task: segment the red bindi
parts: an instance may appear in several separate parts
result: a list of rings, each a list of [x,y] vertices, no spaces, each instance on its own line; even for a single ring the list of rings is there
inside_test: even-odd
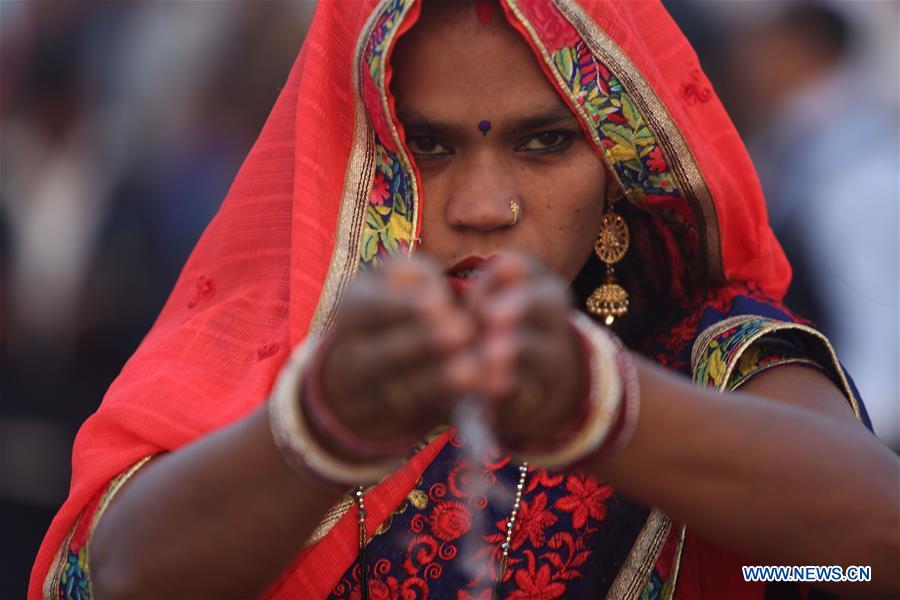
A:
[[[490,22],[497,7],[496,0],[476,0],[474,7],[480,22],[484,27]]]

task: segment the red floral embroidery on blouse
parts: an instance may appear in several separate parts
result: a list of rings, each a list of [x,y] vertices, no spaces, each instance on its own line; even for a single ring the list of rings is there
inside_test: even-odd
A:
[[[526,486],[525,491],[527,493],[534,491],[539,485],[548,488],[554,488],[558,486],[563,482],[565,475],[563,474],[549,474],[546,469],[539,469],[529,479]]]
[[[445,501],[435,505],[429,518],[429,523],[434,536],[438,539],[445,541],[452,541],[466,534],[471,529],[472,511],[467,506],[459,502]]]
[[[514,579],[518,589],[510,593],[507,597],[511,600],[551,600],[559,598],[565,594],[566,586],[562,582],[554,581],[549,564],[544,564],[538,568],[534,553],[530,551],[525,551],[526,559],[526,567],[515,571]]]
[[[475,553],[462,565],[465,535],[481,529],[478,519],[487,516],[485,497],[472,497],[466,479],[480,476],[492,489],[497,481],[497,470],[510,467],[509,457],[486,456],[479,466],[458,457],[448,466],[444,476],[431,484],[421,483],[423,491],[427,491],[428,503],[408,518],[409,539],[402,543],[402,550],[392,558],[383,557],[369,568],[370,598],[427,598],[432,584],[451,572],[464,577],[456,593],[457,600],[486,600],[491,598],[499,572],[501,545],[505,539],[508,516],[492,517],[491,531],[480,535],[481,543],[470,549]],[[530,472],[526,478],[522,499],[511,539],[511,551],[503,578],[504,598],[554,599],[564,597],[569,590],[569,582],[584,577],[582,570],[592,554],[590,540],[608,514],[605,502],[613,496],[613,488],[595,477],[579,473],[549,473],[543,469]],[[333,591],[337,598],[359,598],[359,573],[353,568]]]
[[[604,501],[613,495],[613,488],[600,482],[597,478],[590,476],[569,475],[566,481],[565,487],[570,494],[557,500],[554,505],[555,508],[572,513],[572,520],[574,529],[581,529],[586,526],[589,517],[599,521],[606,520],[607,510]]]
[[[522,500],[511,542],[512,551],[518,548],[527,540],[536,548],[543,548],[546,539],[545,530],[558,522],[558,516],[547,508],[547,496],[546,492],[541,492],[531,501]],[[506,520],[505,518],[496,525],[505,532]]]

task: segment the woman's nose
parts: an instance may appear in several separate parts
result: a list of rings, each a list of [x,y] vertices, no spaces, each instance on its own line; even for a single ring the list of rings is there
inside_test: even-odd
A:
[[[501,165],[488,163],[470,165],[468,169],[463,169],[452,189],[446,208],[445,218],[451,227],[487,232],[512,226],[518,220],[512,209],[512,205],[522,205],[513,179]]]

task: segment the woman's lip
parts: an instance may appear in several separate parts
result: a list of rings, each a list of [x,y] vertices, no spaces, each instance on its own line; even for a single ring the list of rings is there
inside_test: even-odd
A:
[[[449,276],[460,271],[473,270],[479,268],[484,263],[491,259],[490,257],[486,258],[475,256],[471,256],[463,259],[447,269],[446,272]]]
[[[493,259],[493,257],[487,257],[471,256],[465,258],[446,270],[445,275],[451,288],[458,297],[462,297],[475,281],[475,278],[469,272],[467,277],[460,277],[461,273],[477,270]]]

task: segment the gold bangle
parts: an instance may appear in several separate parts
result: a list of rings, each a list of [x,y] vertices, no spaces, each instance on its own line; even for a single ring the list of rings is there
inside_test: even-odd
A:
[[[528,455],[519,453],[517,459],[551,470],[561,470],[575,464],[596,450],[607,440],[622,408],[623,394],[623,382],[619,370],[616,357],[618,350],[617,342],[606,329],[596,326],[587,316],[575,312],[571,317],[572,324],[590,343],[592,350],[590,365],[591,388],[589,392],[588,412],[584,425],[562,446],[547,452],[542,452]]]
[[[376,463],[352,463],[333,456],[318,444],[307,426],[299,400],[300,382],[305,370],[311,362],[319,341],[311,336],[305,342],[296,347],[288,361],[282,369],[269,400],[269,423],[274,442],[288,465],[301,476],[330,487],[354,487],[360,484],[377,482],[387,473],[396,467],[399,461],[394,459],[380,461]]]

